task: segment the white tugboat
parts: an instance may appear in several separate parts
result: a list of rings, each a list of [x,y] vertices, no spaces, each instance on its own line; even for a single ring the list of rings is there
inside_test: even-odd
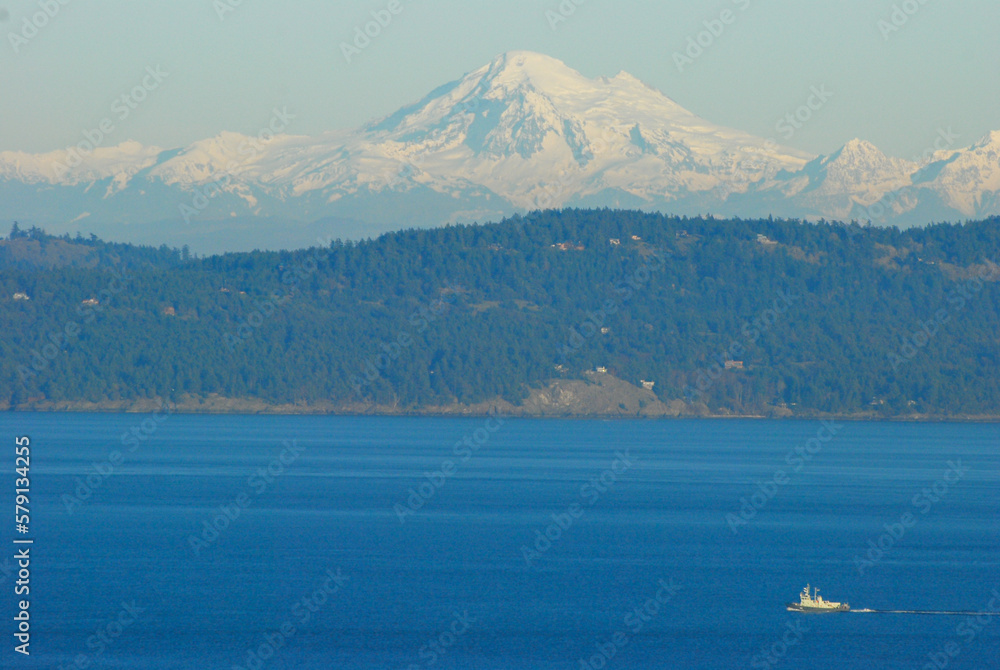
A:
[[[799,603],[790,603],[786,605],[787,610],[792,611],[811,613],[845,612],[850,610],[849,604],[826,601],[818,594],[818,588],[813,589],[813,595],[810,595],[810,587],[808,583],[801,593]]]

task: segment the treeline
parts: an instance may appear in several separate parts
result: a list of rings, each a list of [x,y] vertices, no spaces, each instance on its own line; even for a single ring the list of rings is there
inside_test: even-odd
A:
[[[881,414],[1000,414],[999,285],[1000,219],[906,230],[820,222],[669,217],[632,211],[566,210],[541,212],[492,224],[403,231],[360,242],[334,241],[326,248],[289,252],[255,252],[196,258],[184,250],[133,247],[19,231],[0,245],[0,365],[6,384],[0,388],[0,402],[18,406],[40,400],[113,400],[218,395],[299,404],[371,402],[414,408],[506,398],[518,402],[534,387],[556,377],[578,378],[598,366],[630,382],[653,381],[656,395],[750,414],[783,405],[797,413],[874,411]],[[39,251],[59,244],[56,255]]]
[[[72,266],[78,267],[115,266],[131,267],[154,264],[166,268],[194,259],[186,245],[181,249],[173,249],[163,245],[157,248],[102,241],[92,234],[87,238],[78,233],[73,238],[67,233],[59,237],[46,234],[44,230],[34,226],[24,230],[15,221],[7,239],[8,244],[0,244],[0,269],[6,270],[17,269],[25,270]]]

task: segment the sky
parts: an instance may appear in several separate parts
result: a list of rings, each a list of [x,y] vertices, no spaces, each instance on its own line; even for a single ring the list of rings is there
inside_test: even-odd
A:
[[[261,0],[0,0],[0,150],[48,151],[74,144],[112,119],[104,146],[130,140],[166,148],[180,147],[226,130],[256,135],[278,107],[292,116],[287,133],[309,135],[354,127],[383,116],[511,50],[530,50],[552,55],[591,78],[628,71],[703,118],[816,154],[832,152],[854,137],[869,140],[891,155],[912,159],[927,150],[943,132],[967,147],[1000,124],[1000,4],[995,0],[712,0],[295,0],[289,3]],[[380,17],[384,25],[367,26],[375,36],[346,54],[359,31]],[[778,124],[796,112],[805,122]]]

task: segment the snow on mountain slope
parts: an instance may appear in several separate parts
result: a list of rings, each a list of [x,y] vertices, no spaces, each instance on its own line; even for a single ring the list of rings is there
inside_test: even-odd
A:
[[[155,147],[146,147],[135,141],[128,141],[112,147],[98,147],[86,154],[72,148],[53,151],[43,154],[32,154],[8,151],[0,152],[0,179],[15,180],[27,183],[76,184],[98,181],[110,177],[125,179],[153,164],[162,149]]]
[[[222,188],[237,193],[250,181],[284,198],[316,193],[331,203],[351,195],[423,188],[459,196],[468,188],[491,193],[519,208],[555,206],[610,189],[630,193],[647,202],[665,200],[724,184],[736,170],[751,177],[802,167],[810,156],[791,150],[771,151],[765,141],[739,131],[716,126],[688,112],[667,97],[624,72],[612,78],[588,79],[554,58],[528,52],[511,52],[431,94],[426,99],[351,133],[329,133],[318,138],[279,136],[264,144],[231,132],[191,145],[149,173],[169,184],[195,186],[218,182],[226,174]]]
[[[863,204],[869,204],[879,199],[885,192],[906,186],[910,183],[910,176],[917,168],[916,164],[902,159],[890,158],[869,142],[855,139],[830,156],[817,159],[821,163],[816,167],[824,174],[816,190],[824,194],[835,195],[852,194]]]
[[[769,187],[779,189],[783,197],[807,211],[819,213],[832,218],[849,219],[858,208],[866,208],[882,199],[886,194],[911,185],[911,176],[918,168],[917,163],[889,157],[869,142],[854,138],[835,153],[812,160],[799,171],[774,181]]]
[[[88,222],[105,220],[137,224],[170,221],[189,223],[194,215],[210,220],[246,220],[311,222],[323,219],[352,220],[352,231],[368,222],[375,233],[399,225],[425,225],[495,218],[521,210],[569,205],[644,207],[676,212],[875,219],[872,211],[886,212],[885,223],[1000,214],[1000,131],[967,149],[939,152],[923,165],[886,156],[869,142],[853,140],[831,155],[815,157],[702,119],[628,73],[590,79],[554,58],[522,50],[500,55],[486,65],[430,93],[426,98],[353,131],[330,132],[314,137],[281,134],[255,137],[228,132],[170,151],[129,142],[84,153],[65,149],[37,155],[0,151],[0,193],[11,216],[45,224],[70,222],[89,212]]]
[[[968,149],[935,155],[933,161],[914,176],[914,181],[923,188],[930,189],[947,205],[968,217],[979,216],[985,210],[996,212],[997,202],[1000,191],[1000,131],[993,131]]]
[[[753,175],[801,167],[809,157],[793,150],[770,152],[765,141],[742,132],[709,124],[625,72],[611,78],[588,79],[554,58],[528,52],[512,52],[496,58],[490,64],[439,90],[438,94],[366,127],[369,152],[413,163],[433,180],[459,177],[484,186],[521,207],[554,206],[610,188],[632,193],[646,200],[669,199],[688,192],[711,189],[753,160]]]

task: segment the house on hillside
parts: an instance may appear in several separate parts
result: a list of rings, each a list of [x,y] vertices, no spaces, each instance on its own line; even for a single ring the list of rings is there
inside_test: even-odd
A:
[[[563,242],[551,245],[552,247],[561,251],[582,251],[586,248],[579,241],[574,244],[570,242]]]
[[[26,293],[22,292],[17,292],[13,294],[13,298],[15,301],[20,300],[27,301],[31,299]]]

